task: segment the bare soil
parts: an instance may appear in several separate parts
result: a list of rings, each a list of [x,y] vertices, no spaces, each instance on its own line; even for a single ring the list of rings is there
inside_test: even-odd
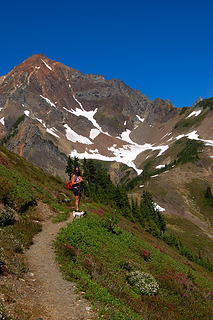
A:
[[[30,295],[28,301],[31,307],[33,314],[30,320],[35,320],[39,318],[46,320],[85,320],[94,319],[94,314],[88,301],[83,298],[83,292],[81,295],[77,293],[74,284],[64,279],[55,261],[55,257],[53,245],[53,242],[60,229],[68,223],[72,222],[73,218],[72,215],[67,221],[55,224],[50,219],[42,223],[42,231],[34,237],[34,243],[26,253],[29,267],[29,271],[26,275],[24,281],[30,283],[31,294]]]

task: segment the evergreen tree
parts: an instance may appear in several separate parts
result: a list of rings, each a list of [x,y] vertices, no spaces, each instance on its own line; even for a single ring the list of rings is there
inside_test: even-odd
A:
[[[79,167],[79,159],[76,157],[72,158],[69,156],[67,160],[67,165],[65,171],[68,175],[70,180],[71,178],[71,176],[74,171],[75,168],[78,167]]]
[[[153,235],[160,236],[160,234],[164,233],[166,229],[166,224],[164,216],[156,209],[150,193],[145,191],[144,191],[142,196],[140,208],[141,215],[140,216],[140,221],[139,219],[140,223],[143,218],[144,222],[140,224],[144,225],[145,223],[147,231],[151,232]]]
[[[94,162],[95,161],[90,159],[88,160],[84,158],[83,163],[83,173],[84,179],[88,181],[88,183],[95,183],[97,178],[97,172],[96,167]]]
[[[113,200],[115,201],[115,205],[124,212],[123,213],[123,214],[128,215],[128,214],[130,211],[130,205],[129,203],[127,194],[125,190],[122,186],[117,185],[115,189],[114,187],[114,193]]]
[[[140,224],[144,226],[143,224],[144,220],[141,216],[141,212],[140,207],[138,204],[137,200],[131,199],[131,207],[130,205],[131,211],[131,216],[133,217],[134,221],[137,220],[141,223]]]

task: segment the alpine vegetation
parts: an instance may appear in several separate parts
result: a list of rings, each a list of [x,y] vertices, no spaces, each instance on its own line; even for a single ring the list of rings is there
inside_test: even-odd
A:
[[[159,289],[159,285],[158,283],[152,275],[148,273],[139,271],[133,271],[128,275],[127,280],[140,294],[149,295],[147,296],[155,295],[157,294]]]

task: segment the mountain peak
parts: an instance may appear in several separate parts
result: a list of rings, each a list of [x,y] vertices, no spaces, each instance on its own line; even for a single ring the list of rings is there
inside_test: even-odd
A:
[[[26,59],[17,66],[19,68],[36,66],[41,67],[42,65],[42,63],[47,65],[46,66],[47,68],[49,65],[49,69],[51,69],[51,64],[56,62],[50,59],[46,56],[42,54],[34,54]]]
[[[43,54],[39,53],[38,54],[34,54],[28,57],[26,60],[35,60],[44,58],[45,60],[45,58],[50,59],[48,57]]]

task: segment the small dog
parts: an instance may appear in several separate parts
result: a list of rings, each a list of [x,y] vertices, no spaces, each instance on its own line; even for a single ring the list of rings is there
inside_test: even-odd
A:
[[[84,211],[77,212],[79,211],[77,211],[73,211],[73,215],[74,219],[77,218],[81,218],[86,215],[86,212]]]

